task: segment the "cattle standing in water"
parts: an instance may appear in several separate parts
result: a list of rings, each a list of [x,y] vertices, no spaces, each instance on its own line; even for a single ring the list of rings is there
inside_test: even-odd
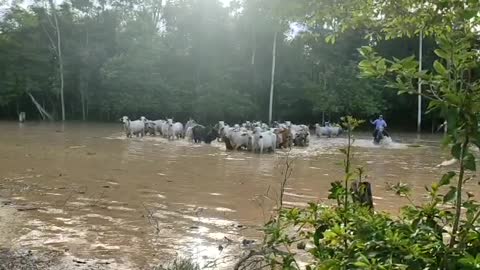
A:
[[[192,128],[192,133],[194,142],[197,143],[204,142],[208,144],[209,144],[217,138],[216,132],[214,129],[206,127],[202,125],[197,125]]]
[[[167,122],[164,120],[156,120],[151,122],[155,123],[154,124],[155,129],[154,127],[155,136],[157,133],[164,136],[167,133],[163,133],[162,129],[163,125]]]
[[[317,137],[326,136],[329,138],[333,137],[332,136],[336,137],[340,135],[343,131],[341,127],[336,126],[332,126],[328,124],[325,126],[321,126],[317,123],[315,126],[315,133]]]
[[[309,130],[308,126],[304,125],[298,125],[290,124],[290,127],[291,137],[295,146],[299,146],[303,147],[308,146],[309,142]]]
[[[161,124],[161,128],[160,128],[162,136],[166,138],[168,137],[169,124],[168,120],[166,121],[165,121]]]
[[[293,141],[293,142],[295,146],[305,147],[309,145],[309,133],[301,132],[299,134],[298,132],[296,136]]]
[[[187,121],[184,128],[184,132],[186,135],[186,133],[188,129],[188,128],[192,127],[192,128],[197,125],[196,121],[192,119],[191,119]]]
[[[238,150],[243,148],[247,148],[248,150],[249,144],[249,136],[250,136],[249,132],[239,129],[241,128],[236,128],[224,127],[224,135],[223,139],[225,143],[228,150]]]
[[[197,126],[198,125],[195,120],[191,119],[185,124],[184,138],[188,141],[193,141],[193,127]]]
[[[183,124],[179,122],[177,122],[173,123],[173,119],[168,119],[167,121],[168,127],[167,136],[169,140],[173,140],[178,139],[183,137]]]
[[[192,142],[194,140],[193,133],[193,128],[198,125],[196,125],[192,127],[188,127],[185,132],[185,139],[188,141]]]
[[[225,136],[224,131],[227,126],[228,128],[228,125],[223,121],[219,121],[215,126],[214,128],[217,130],[218,134],[217,141],[219,142],[223,141],[223,140]]]
[[[279,128],[275,129],[275,132],[277,136],[277,144],[278,148],[291,148],[293,143],[293,142],[290,129],[286,128]]]
[[[154,121],[147,120],[145,123],[145,134],[148,134],[152,136],[155,136],[156,134],[155,129],[156,131],[156,125]]]
[[[261,127],[257,127],[253,129],[253,133],[251,138],[252,142],[252,150],[253,152],[257,152],[257,151],[262,154],[264,150],[275,152],[276,149],[277,139],[276,135],[273,132],[269,131],[264,131],[263,133]]]
[[[134,135],[143,137],[145,134],[145,126],[146,120],[143,116],[141,119],[143,120],[137,120],[131,121],[127,116],[123,116],[121,119],[124,125],[124,131],[126,132],[126,136],[130,138]]]

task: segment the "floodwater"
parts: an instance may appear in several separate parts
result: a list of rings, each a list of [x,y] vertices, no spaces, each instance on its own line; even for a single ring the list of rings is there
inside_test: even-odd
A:
[[[244,152],[227,152],[221,143],[195,145],[184,141],[171,142],[159,137],[125,139],[118,124],[69,123],[65,124],[0,122],[0,194],[4,203],[0,209],[9,209],[8,215],[0,215],[0,222],[8,221],[9,227],[0,228],[0,247],[25,248],[36,251],[49,250],[59,251],[83,264],[101,265],[105,269],[146,269],[179,256],[191,258],[204,265],[208,264],[215,269],[228,269],[228,262],[233,260],[242,248],[242,239],[260,239],[260,226],[268,219],[277,199],[286,157],[293,161],[293,172],[288,181],[284,205],[302,207],[308,201],[327,202],[329,182],[342,179],[341,154],[337,149],[345,145],[345,138],[312,138],[310,147],[261,155]],[[405,198],[400,198],[388,191],[386,183],[404,182],[412,186],[414,200],[420,201],[424,196],[424,186],[436,181],[446,169],[434,168],[449,156],[438,147],[441,137],[428,135],[421,138],[407,134],[393,134],[394,143],[383,146],[374,146],[368,134],[357,134],[354,150],[355,154],[354,164],[365,167],[368,181],[372,182],[376,210],[398,213],[400,206],[408,203]],[[480,191],[476,182],[467,184],[467,189],[478,195]]]

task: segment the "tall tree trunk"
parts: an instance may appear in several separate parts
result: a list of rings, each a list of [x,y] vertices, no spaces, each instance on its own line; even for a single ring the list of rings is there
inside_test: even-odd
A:
[[[81,88],[80,93],[81,98],[82,116],[82,120],[85,121],[86,119],[86,112],[85,91],[84,87],[85,88],[84,84],[86,84],[86,82],[82,82],[81,84]]]
[[[252,93],[256,93],[256,97],[259,98],[258,91],[256,91],[257,85],[257,79],[256,58],[256,52],[257,48],[256,41],[256,34],[255,29],[253,23],[251,27],[252,41],[251,64],[251,87]],[[256,118],[260,117],[259,116],[257,111],[254,116]],[[249,115],[250,118],[253,115]]]
[[[89,117],[89,104],[88,95],[86,98],[85,104],[86,102],[85,107],[86,105],[86,119],[90,118]],[[87,84],[87,88],[88,90],[88,86]]]
[[[82,116],[82,120],[86,122],[86,114],[87,116],[86,107],[86,99],[88,88],[89,78],[88,73],[88,69],[86,68],[85,67],[81,73],[80,80],[80,94],[81,98]],[[85,38],[85,50],[87,57],[85,63],[88,63],[89,47],[89,38],[88,25],[86,25]]]
[[[51,12],[53,16],[55,29],[57,38],[57,55],[59,68],[60,84],[60,93],[61,103],[62,117],[62,121],[65,121],[65,112],[64,91],[64,78],[63,63],[61,45],[61,33],[56,12],[56,8],[53,2],[53,0],[49,0],[49,3],[51,8]]]
[[[256,34],[254,26],[254,24],[252,24],[252,30],[251,28],[252,36],[252,47],[251,64],[252,66],[255,65],[256,51],[257,48],[256,43]]]
[[[274,85],[275,74],[276,58],[276,54],[277,36],[278,32],[276,32],[275,31],[274,36],[272,51],[272,63],[271,80],[270,91],[269,110],[269,122],[271,125],[272,121],[273,101]]]

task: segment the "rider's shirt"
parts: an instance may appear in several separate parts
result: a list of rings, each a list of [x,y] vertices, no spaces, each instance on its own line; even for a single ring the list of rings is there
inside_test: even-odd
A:
[[[386,124],[385,120],[381,119],[377,119],[372,123],[375,125],[375,129],[378,130],[382,129],[386,127],[387,127],[387,122]]]

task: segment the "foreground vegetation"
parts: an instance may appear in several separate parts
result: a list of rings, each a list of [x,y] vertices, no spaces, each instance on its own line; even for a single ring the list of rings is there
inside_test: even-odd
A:
[[[308,250],[307,269],[480,269],[480,203],[474,199],[474,195],[464,189],[464,184],[472,180],[476,167],[476,158],[470,149],[480,146],[479,120],[480,110],[480,79],[478,75],[480,60],[478,27],[480,23],[480,3],[476,1],[370,1],[348,0],[329,6],[329,2],[312,0],[295,5],[295,9],[318,7],[324,8],[309,14],[309,23],[327,25],[339,30],[327,38],[332,42],[347,29],[368,25],[372,29],[370,37],[377,39],[393,39],[422,34],[435,40],[438,47],[434,52],[438,57],[431,69],[418,69],[419,62],[413,56],[401,59],[382,56],[372,45],[360,48],[363,59],[359,64],[362,76],[379,79],[399,93],[420,94],[429,100],[429,110],[440,112],[448,122],[448,132],[445,137],[444,146],[450,149],[452,157],[457,160],[457,170],[449,171],[427,188],[428,200],[420,205],[413,204],[403,207],[398,218],[372,211],[370,207],[359,202],[367,190],[351,188],[351,184],[362,183],[363,168],[353,168],[351,131],[361,123],[350,116],[345,118],[343,125],[349,131],[347,147],[341,150],[344,155],[345,179],[333,182],[329,197],[338,203],[333,206],[322,206],[313,202],[306,208],[280,209],[271,221],[265,225],[265,241],[260,249],[250,253],[237,265],[237,269],[247,269],[252,265],[270,266],[276,269],[300,269],[299,250],[304,249]],[[409,198],[407,186],[400,183],[391,188],[399,195]],[[417,92],[416,83],[419,79],[423,84],[423,92]],[[343,14],[346,10],[351,12],[348,17]]]
[[[427,188],[428,199],[422,205],[416,205],[409,199],[409,187],[400,183],[391,187],[393,192],[408,199],[412,203],[403,207],[399,216],[393,217],[386,213],[374,212],[372,208],[360,201],[368,190],[364,188],[354,189],[355,184],[363,183],[364,168],[354,168],[352,145],[354,139],[349,132],[349,142],[345,149],[340,149],[344,156],[345,177],[343,181],[332,182],[329,199],[336,201],[335,205],[329,206],[311,202],[307,208],[286,208],[280,207],[278,213],[264,226],[265,238],[262,246],[258,249],[250,252],[236,265],[236,269],[260,269],[267,266],[273,269],[304,269],[300,265],[306,264],[306,269],[480,269],[480,203],[473,199],[473,195],[467,192],[467,198],[462,198],[461,193],[457,193],[457,185],[451,181],[456,177],[456,172],[448,172],[438,181]],[[349,116],[344,125],[350,132],[360,123]],[[457,208],[458,204],[465,212],[458,215]],[[465,165],[460,165],[460,172],[466,170]],[[445,193],[440,192],[446,187],[450,190]],[[457,181],[466,181],[460,177]]]

